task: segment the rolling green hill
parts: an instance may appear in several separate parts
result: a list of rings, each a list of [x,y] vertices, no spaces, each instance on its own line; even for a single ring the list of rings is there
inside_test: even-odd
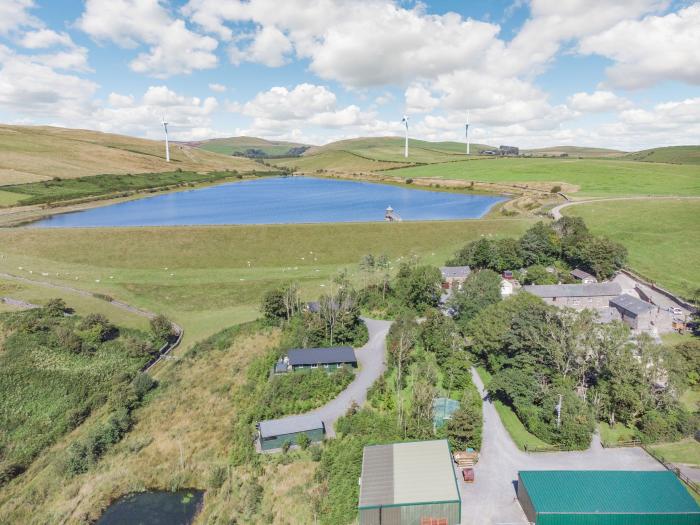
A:
[[[241,155],[252,149],[262,151],[265,155],[274,156],[281,156],[289,154],[291,149],[296,148],[307,147],[305,144],[282,141],[271,141],[255,137],[239,136],[240,137],[221,138],[213,139],[189,144],[204,150],[225,155]]]
[[[625,156],[626,152],[618,150],[605,148],[582,147],[574,146],[553,146],[551,147],[541,148],[535,149],[523,150],[522,153],[536,155],[561,156],[565,154],[572,157],[593,158],[612,158]]]
[[[240,158],[232,158],[181,144],[171,144],[171,162],[166,162],[163,142],[93,131],[42,126],[18,126],[0,125],[0,186],[46,181],[59,177],[64,179],[107,174],[126,174],[171,172],[179,168],[184,171],[204,172],[230,169],[242,172],[260,170],[260,165],[251,160]]]
[[[687,164],[700,165],[700,145],[690,145],[686,146],[676,146],[655,148],[631,153],[625,156],[626,159],[645,162],[669,163],[678,164]]]

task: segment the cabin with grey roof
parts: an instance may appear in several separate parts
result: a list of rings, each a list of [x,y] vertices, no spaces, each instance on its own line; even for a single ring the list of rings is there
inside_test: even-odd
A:
[[[543,299],[546,303],[561,307],[568,307],[580,310],[585,308],[598,309],[608,307],[610,300],[621,294],[622,290],[620,284],[613,282],[608,282],[604,283],[576,284],[541,285],[533,285],[523,286],[522,291],[530,293]]]

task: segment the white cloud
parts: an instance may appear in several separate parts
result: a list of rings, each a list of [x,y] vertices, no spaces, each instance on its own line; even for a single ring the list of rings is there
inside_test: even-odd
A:
[[[632,105],[630,101],[622,97],[620,97],[609,91],[596,91],[592,93],[579,92],[574,94],[568,98],[568,104],[573,110],[584,112],[602,112],[618,110],[626,108]]]
[[[421,112],[427,112],[432,110],[437,107],[440,101],[432,95],[431,91],[421,84],[415,83],[409,86],[405,91],[406,107],[408,113]]]
[[[43,28],[33,31],[26,32],[21,39],[19,43],[21,46],[30,49],[38,49],[47,48],[55,46],[60,46],[73,47],[74,44],[70,36],[64,32],[59,33],[50,29]]]
[[[217,83],[209,83],[208,85],[209,89],[215,92],[220,93],[226,92],[227,89],[225,85]]]
[[[0,3],[0,35],[6,34],[16,31],[22,27],[40,27],[42,24],[37,18],[29,14],[29,10],[35,6],[33,0],[2,0]]]
[[[305,83],[296,86],[291,91],[284,87],[274,87],[267,91],[259,93],[250,101],[243,106],[242,111],[246,115],[274,120],[295,119],[304,119],[316,114],[330,111],[335,108],[336,102],[335,94],[323,86]]]
[[[173,19],[158,0],[87,0],[85,11],[77,23],[78,27],[99,41],[112,41],[125,48],[132,48],[144,43],[150,46],[147,53],[141,53],[129,64],[134,71],[157,77],[165,77],[178,74],[189,74],[195,70],[211,68],[217,66],[218,60],[214,52],[219,43],[212,37],[201,35],[188,29],[183,19]]]
[[[285,64],[287,60],[286,56],[292,51],[292,44],[284,34],[279,29],[274,26],[265,26],[257,31],[253,38],[252,42],[247,47],[242,49],[235,44],[230,47],[229,54],[232,63],[237,64],[243,61],[258,63],[271,67],[278,67]]]
[[[59,73],[48,65],[42,62],[42,58],[17,54],[5,47],[0,46],[0,105],[13,112],[20,108],[23,116],[34,116],[46,122],[50,118],[64,119],[67,123],[89,111],[94,103],[92,98],[98,86],[93,82],[74,75]]]
[[[580,42],[579,51],[585,54],[599,54],[611,59],[616,63],[606,71],[611,83],[616,86],[626,88],[638,88],[650,86],[658,82],[668,80],[677,80],[694,84],[700,84],[700,9],[700,2],[674,13],[670,13],[664,16],[648,16],[641,20],[625,20],[604,32],[586,37]]]

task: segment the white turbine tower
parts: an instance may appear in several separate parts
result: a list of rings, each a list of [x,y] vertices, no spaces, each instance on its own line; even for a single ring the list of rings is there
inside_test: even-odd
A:
[[[469,112],[468,111],[467,117],[467,121],[465,127],[465,136],[467,144],[467,149],[466,151],[468,156],[470,153],[470,145],[469,134],[468,134],[470,118]]]
[[[405,114],[402,119],[402,123],[404,123],[405,129],[405,140],[404,157],[408,159],[408,123],[409,117]]]
[[[168,123],[166,120],[164,115],[163,114],[162,122],[163,128],[164,126],[165,138],[165,144],[166,162],[170,162],[169,142],[168,133]]]

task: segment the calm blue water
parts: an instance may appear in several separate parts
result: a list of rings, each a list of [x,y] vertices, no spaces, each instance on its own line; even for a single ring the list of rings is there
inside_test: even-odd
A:
[[[32,226],[46,227],[160,226],[165,225],[244,224],[354,222],[383,221],[386,207],[391,205],[404,221],[478,218],[487,212],[492,205],[505,199],[501,197],[418,190],[395,186],[362,182],[306,177],[272,177],[232,183],[161,195],[68,214],[57,215],[38,222]]]
[[[202,491],[192,491],[182,490],[176,492],[154,491],[127,495],[113,503],[104,513],[97,522],[97,525],[187,525],[191,524],[202,503],[203,495]]]

